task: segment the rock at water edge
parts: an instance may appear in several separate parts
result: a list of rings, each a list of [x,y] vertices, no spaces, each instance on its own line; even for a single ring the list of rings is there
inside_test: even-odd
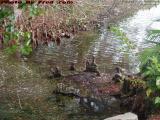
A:
[[[132,113],[128,112],[130,113],[126,113],[121,115],[119,115],[109,118],[104,119],[106,120],[138,120],[138,116],[136,114]]]

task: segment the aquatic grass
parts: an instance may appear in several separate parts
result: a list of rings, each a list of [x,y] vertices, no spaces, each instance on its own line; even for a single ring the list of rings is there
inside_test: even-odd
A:
[[[121,51],[129,51],[135,48],[135,44],[127,37],[126,33],[123,32],[120,28],[115,26],[111,26],[110,29],[110,30],[114,35],[115,33],[115,35],[117,38],[118,39],[121,41],[121,45],[122,45]]]

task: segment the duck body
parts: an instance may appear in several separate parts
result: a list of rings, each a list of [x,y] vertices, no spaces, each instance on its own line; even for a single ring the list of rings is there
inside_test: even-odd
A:
[[[95,58],[93,57],[91,62],[90,63],[87,59],[86,64],[86,66],[84,72],[90,72],[97,73],[97,76],[100,76],[100,73],[97,68],[97,64],[95,62]]]

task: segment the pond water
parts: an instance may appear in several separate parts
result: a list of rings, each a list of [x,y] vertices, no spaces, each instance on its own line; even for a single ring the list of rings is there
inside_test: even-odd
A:
[[[130,55],[130,69],[133,73],[134,72],[138,71],[138,62],[137,53],[138,53],[144,49],[144,48],[149,47],[152,45],[145,42],[147,41],[143,40],[147,37],[147,31],[151,30],[152,29],[159,29],[160,27],[158,27],[159,25],[160,15],[158,11],[160,10],[160,5],[155,6],[157,7],[153,7],[147,10],[141,10],[138,12],[132,17],[128,18],[122,22],[120,23],[120,27],[127,35],[129,39],[135,43],[136,47],[132,52],[133,54]]]
[[[160,14],[158,13],[160,10],[160,5],[147,10],[141,10],[133,16],[126,19],[118,23],[120,27],[127,35],[131,41],[133,41],[136,46],[134,50],[127,52],[119,50],[123,46],[120,41],[115,35],[104,28],[99,32],[97,31],[93,31],[85,33],[79,33],[78,37],[71,39],[64,39],[60,46],[51,45],[48,47],[43,46],[43,47],[38,48],[32,56],[28,58],[27,63],[24,59],[22,60],[16,60],[11,57],[8,57],[2,53],[0,53],[0,107],[0,119],[10,119],[21,120],[23,117],[23,120],[89,120],[97,120],[105,118],[117,114],[114,112],[107,112],[98,114],[94,113],[89,113],[79,106],[76,99],[67,98],[61,96],[57,102],[52,94],[56,81],[51,81],[46,78],[51,67],[58,66],[61,68],[63,74],[66,75],[71,74],[68,71],[68,66],[70,62],[74,62],[78,71],[80,71],[84,69],[85,60],[95,56],[100,72],[107,73],[111,73],[116,66],[120,66],[131,72],[138,72],[138,63],[137,53],[143,49],[149,46],[144,44],[144,39],[147,31],[153,23],[160,19]]]

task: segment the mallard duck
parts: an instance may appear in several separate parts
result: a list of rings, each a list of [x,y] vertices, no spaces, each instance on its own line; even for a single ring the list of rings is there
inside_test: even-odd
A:
[[[120,67],[116,67],[115,69],[115,73],[112,79],[115,83],[120,82],[121,79],[122,81],[122,69]]]
[[[61,72],[58,67],[55,67],[55,69],[51,68],[51,72],[52,72],[54,78],[58,78],[62,76],[61,73]]]
[[[76,70],[75,67],[74,63],[72,61],[70,64],[69,70],[71,71],[75,71]]]

